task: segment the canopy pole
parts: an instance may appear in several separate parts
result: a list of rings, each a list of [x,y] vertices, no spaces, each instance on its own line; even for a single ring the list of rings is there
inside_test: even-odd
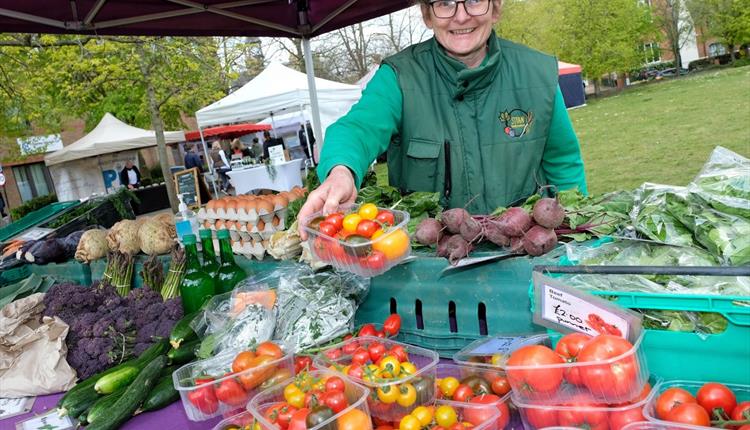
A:
[[[213,188],[215,198],[219,198],[219,194],[217,189],[216,182],[215,173],[212,160],[209,154],[205,140],[202,131],[202,127],[199,126],[198,129],[199,133],[207,164],[208,164],[209,170],[211,177],[212,188]]]
[[[304,106],[300,104],[300,112],[303,120],[302,122],[302,126],[306,132],[304,133],[306,140],[306,145],[308,149],[308,154],[310,155],[310,159],[312,163],[312,166],[315,166],[315,163],[313,151],[309,134],[307,131],[307,119],[304,110]],[[302,142],[299,143],[302,144]]]
[[[310,41],[308,38],[303,37],[302,42],[304,50],[305,64],[307,74],[311,105],[313,125],[314,134],[319,141],[321,142],[318,147],[322,149],[323,142],[323,138],[321,126],[320,115],[315,80],[313,59],[311,54]],[[311,152],[311,157],[315,158]]]

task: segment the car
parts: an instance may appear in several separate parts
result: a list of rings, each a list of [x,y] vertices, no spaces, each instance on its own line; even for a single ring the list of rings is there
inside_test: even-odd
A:
[[[677,69],[675,68],[668,68],[663,70],[659,71],[656,77],[657,79],[659,78],[674,77],[677,75]],[[680,75],[686,75],[689,73],[688,69],[682,68],[681,67],[679,71]]]

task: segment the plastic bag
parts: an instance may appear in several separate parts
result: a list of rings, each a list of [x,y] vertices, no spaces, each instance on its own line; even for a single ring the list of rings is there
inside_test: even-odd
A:
[[[668,201],[679,201],[679,198],[687,195],[687,189],[683,187],[674,187],[649,183],[645,183],[635,191],[635,204],[631,212],[631,222],[638,231],[650,239],[662,243],[690,247],[695,245],[693,240],[691,231],[669,212],[666,210]]]
[[[723,213],[738,216],[750,220],[750,160],[725,148],[717,146],[712,153],[709,159],[700,172],[688,186],[689,193],[699,198],[716,210]]]

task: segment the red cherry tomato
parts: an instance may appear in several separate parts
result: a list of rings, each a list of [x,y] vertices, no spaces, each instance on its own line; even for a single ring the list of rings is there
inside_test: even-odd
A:
[[[310,370],[312,367],[312,361],[311,357],[307,356],[295,356],[295,373],[299,373],[305,370]]]
[[[326,350],[324,353],[329,359],[334,360],[339,359],[342,355],[342,350],[338,348],[334,348],[332,349]]]
[[[347,355],[352,355],[356,350],[359,346],[358,342],[354,341],[353,341],[341,347],[343,353]]]
[[[306,419],[309,412],[309,408],[302,408],[296,411],[295,411],[291,418],[289,425],[288,430],[307,430]]]
[[[385,254],[379,251],[373,251],[368,255],[360,258],[360,265],[365,268],[375,271],[380,271],[385,267],[386,263],[386,259]]]
[[[324,405],[332,409],[335,414],[337,414],[344,410],[348,405],[348,401],[344,392],[343,387],[341,391],[334,391],[328,392],[323,401]]]
[[[731,419],[734,421],[739,421],[750,420],[750,401],[745,401],[738,404],[734,409],[731,415]]]
[[[368,346],[367,350],[372,361],[372,362],[376,362],[385,355],[386,347],[382,343],[378,342],[373,342]]]
[[[352,355],[351,362],[354,364],[365,365],[370,359],[370,355],[367,349],[360,347],[355,350],[355,351]]]
[[[491,405],[495,404],[500,414],[496,422],[497,429],[504,429],[510,420],[510,412],[507,404],[501,400],[499,396],[491,394],[484,394],[471,399],[470,403],[474,404]],[[478,425],[488,421],[492,414],[492,410],[490,410],[479,408],[466,408],[464,411],[464,420],[474,425]]]
[[[609,421],[609,430],[620,430],[627,425],[634,422],[642,422],[647,420],[644,417],[642,408],[638,407],[631,408],[627,408],[617,409],[610,412]]]
[[[362,219],[359,223],[356,228],[356,234],[369,238],[381,227],[375,222],[367,219]]]
[[[697,426],[710,427],[710,418],[708,412],[703,407],[696,403],[683,403],[673,408],[667,415],[666,420],[668,421]]]
[[[696,399],[687,390],[680,388],[674,387],[666,390],[660,394],[656,402],[656,409],[657,417],[663,420],[666,420],[669,413],[672,409],[678,405],[686,403],[697,403]]]
[[[465,384],[460,384],[456,389],[453,394],[453,400],[459,402],[468,402],[472,398],[474,394],[472,388]]]
[[[380,210],[375,219],[384,226],[386,224],[391,226],[396,224],[395,223],[395,218],[392,212],[385,210]]]
[[[408,354],[403,346],[399,345],[395,345],[388,351],[387,355],[391,355],[397,358],[401,363],[408,361]]]
[[[727,418],[731,416],[734,410],[737,405],[736,396],[729,388],[722,384],[718,383],[705,383],[698,391],[696,395],[697,402],[708,412],[710,416],[714,416],[714,412],[719,409],[723,416]]]
[[[363,336],[373,336],[375,335],[377,330],[375,328],[373,324],[369,323],[368,324],[364,324],[360,329],[358,336],[362,337]]]
[[[325,384],[325,390],[329,392],[345,392],[345,383],[340,377],[334,376],[328,379]]]
[[[328,236],[333,237],[335,236],[338,231],[334,225],[330,223],[324,221],[320,223],[318,228],[321,233]]]
[[[394,336],[398,334],[400,330],[401,326],[402,320],[399,314],[395,313],[389,316],[383,323],[383,329],[388,336]]]
[[[335,213],[328,215],[323,221],[331,224],[335,227],[337,232],[343,228],[343,224],[344,216],[342,213]]]

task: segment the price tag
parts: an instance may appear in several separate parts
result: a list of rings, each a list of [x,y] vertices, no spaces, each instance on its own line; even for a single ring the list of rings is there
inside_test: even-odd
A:
[[[74,429],[75,425],[71,419],[67,416],[63,417],[59,416],[56,409],[53,409],[45,414],[34,417],[16,424],[16,430],[63,430]]]
[[[42,228],[34,228],[23,234],[20,238],[25,241],[32,240],[39,240],[47,236],[50,232],[54,231],[52,229]]]
[[[535,301],[534,323],[565,332],[575,331],[594,336],[601,334],[609,334],[619,336],[634,341],[640,334],[642,324],[641,317],[638,313],[623,308],[611,302],[567,286],[560,281],[543,275],[539,273],[533,273]]]
[[[472,355],[480,356],[496,354],[506,354],[515,343],[522,339],[518,337],[495,337],[483,343],[468,353]]]
[[[35,397],[23,397],[21,398],[0,398],[0,420],[26,413],[30,411],[35,401]]]

